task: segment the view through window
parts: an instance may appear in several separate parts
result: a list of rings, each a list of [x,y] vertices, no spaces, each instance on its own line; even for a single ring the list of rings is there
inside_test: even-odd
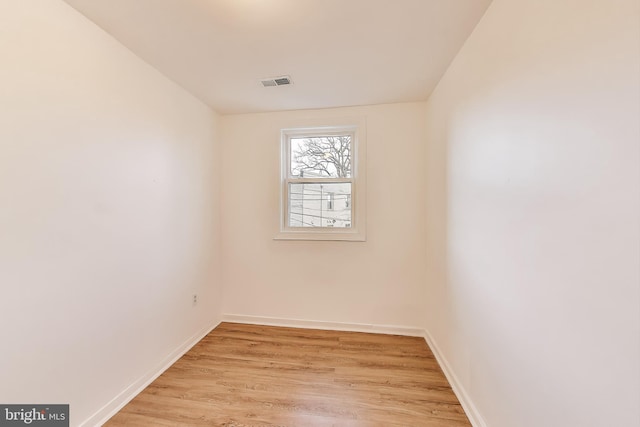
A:
[[[346,133],[333,135],[313,135],[290,137],[288,141],[289,157],[289,175],[287,192],[288,196],[288,227],[318,227],[351,228],[353,215],[351,201],[353,186],[352,161],[353,135]]]

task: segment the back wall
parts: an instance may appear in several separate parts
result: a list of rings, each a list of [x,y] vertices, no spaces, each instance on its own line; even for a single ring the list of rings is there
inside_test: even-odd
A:
[[[424,173],[425,139],[423,125],[425,103],[408,103],[364,107],[222,116],[223,165],[222,204],[224,229],[222,233],[224,294],[222,311],[228,314],[304,320],[415,327],[423,327],[426,271],[424,265],[426,253],[425,216],[425,177]],[[328,121],[346,117],[365,117],[367,125],[367,242],[291,241],[274,241],[279,223],[280,129],[307,119]]]

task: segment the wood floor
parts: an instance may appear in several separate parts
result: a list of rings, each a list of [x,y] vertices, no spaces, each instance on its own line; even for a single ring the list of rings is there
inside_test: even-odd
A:
[[[105,426],[224,426],[228,427],[269,426],[471,426],[430,350],[422,338],[386,335],[287,328],[222,323],[111,419]]]

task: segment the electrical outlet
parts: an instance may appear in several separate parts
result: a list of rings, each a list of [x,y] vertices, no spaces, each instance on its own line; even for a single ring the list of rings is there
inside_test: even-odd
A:
[[[198,301],[198,296],[197,294],[193,294],[193,298],[192,301],[194,306],[197,305]]]

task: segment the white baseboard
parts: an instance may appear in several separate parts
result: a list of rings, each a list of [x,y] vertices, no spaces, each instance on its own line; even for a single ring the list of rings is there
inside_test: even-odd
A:
[[[223,322],[289,327],[311,329],[332,330],[356,332],[362,332],[424,337],[424,330],[420,328],[401,326],[352,323],[319,321],[279,318],[231,314],[225,314],[221,317]]]
[[[82,427],[101,426],[128,403],[172,365],[212,330],[220,324],[219,320],[211,326],[205,327],[190,337],[177,348],[168,355],[150,371],[131,384],[94,414],[79,425]]]
[[[467,416],[473,427],[487,427],[486,423],[482,417],[460,381],[459,380],[428,330],[424,330],[424,337],[446,377]]]

